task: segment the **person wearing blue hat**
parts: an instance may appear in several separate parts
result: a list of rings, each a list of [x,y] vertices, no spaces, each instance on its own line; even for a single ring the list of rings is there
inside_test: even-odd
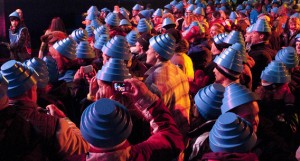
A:
[[[127,35],[133,28],[133,27],[131,23],[126,19],[122,19],[120,22],[120,27],[122,28],[123,32],[125,32]]]
[[[155,31],[159,33],[161,33],[161,31],[163,19],[162,17],[163,17],[162,9],[158,8],[153,14],[152,18],[154,26]]]
[[[300,22],[299,18],[293,17],[291,17],[288,21],[288,31],[287,31],[283,33],[282,34],[282,42],[284,43],[281,45],[285,47],[290,46],[295,47],[296,38],[295,38],[298,33],[299,35],[300,31]]]
[[[188,93],[189,91],[188,79],[186,75],[182,71],[182,70],[170,62],[170,60],[174,54],[175,46],[175,40],[173,36],[169,34],[160,34],[162,35],[155,36],[150,39],[150,43],[148,51],[146,52],[147,56],[146,63],[154,65],[145,73],[145,83],[149,85],[154,84],[158,87],[159,91],[162,93],[162,97],[165,103],[170,110],[174,119],[185,139],[185,143],[187,143],[187,138],[186,134],[189,128],[189,121],[190,101]]]
[[[173,8],[173,12],[175,20],[175,21],[177,25],[176,29],[179,29],[177,30],[182,31],[182,26],[184,19],[184,7],[183,3],[180,3],[180,2]]]
[[[101,99],[93,103],[86,108],[81,117],[81,132],[83,136],[89,143],[91,148],[89,152],[86,156],[86,160],[131,160],[135,161],[158,160],[171,160],[177,158],[180,152],[184,150],[183,138],[178,129],[174,121],[170,112],[160,99],[148,89],[144,83],[134,78],[130,79],[126,79],[125,82],[131,84],[131,91],[123,92],[123,94],[133,99],[135,104],[135,110],[138,111],[147,122],[151,122],[152,134],[147,140],[138,143],[130,143],[128,140],[129,135],[133,132],[135,122],[133,122],[131,114],[124,105],[116,101],[108,99]]]
[[[104,7],[106,8],[102,8],[100,12],[99,20],[103,25],[105,23],[105,19],[107,15],[111,12],[108,8]]]
[[[112,37],[113,37],[117,35],[125,36],[126,34],[120,27],[120,19],[117,13],[116,13],[110,12],[112,13],[109,13],[105,19],[106,24],[105,24],[109,30],[109,36]]]
[[[19,14],[15,11],[9,15],[10,25],[9,32],[10,48],[12,59],[15,59],[22,62],[31,57],[31,50],[30,35],[28,29],[23,22],[22,24],[21,21]]]
[[[19,62],[14,60],[10,60],[1,66],[1,73],[8,82],[8,89],[7,94],[10,100],[10,107],[0,111],[1,118],[1,124],[6,125],[1,127],[1,133],[5,134],[1,138],[1,143],[0,147],[1,151],[1,159],[6,160],[46,160],[50,159],[58,160],[65,159],[75,154],[76,155],[88,153],[89,146],[80,133],[80,131],[73,122],[68,119],[65,114],[54,105],[52,104],[47,106],[45,111],[37,105],[37,80],[38,76],[34,69],[26,66]]]
[[[142,6],[139,4],[135,4],[135,5],[132,9],[132,17],[130,21],[133,26],[137,26],[138,22],[138,15],[141,10],[142,10]]]

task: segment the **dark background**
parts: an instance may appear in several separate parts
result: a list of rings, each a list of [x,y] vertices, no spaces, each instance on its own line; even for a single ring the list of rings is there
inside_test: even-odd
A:
[[[159,8],[163,8],[163,6],[171,1],[167,0],[0,0],[0,41],[4,41],[9,42],[8,37],[8,31],[10,24],[9,20],[8,15],[14,11],[18,8],[22,9],[23,11],[26,26],[28,27],[31,37],[32,48],[33,50],[33,54],[37,54],[40,44],[40,36],[42,36],[47,28],[48,28],[53,17],[61,17],[65,24],[68,34],[70,34],[73,30],[85,26],[81,23],[84,18],[82,17],[82,13],[86,12],[90,6],[95,5],[100,10],[105,7],[110,8],[108,9],[113,10],[113,6],[117,4],[121,7],[124,7],[131,12],[133,6],[137,3],[141,4],[145,6],[150,3],[154,9]]]

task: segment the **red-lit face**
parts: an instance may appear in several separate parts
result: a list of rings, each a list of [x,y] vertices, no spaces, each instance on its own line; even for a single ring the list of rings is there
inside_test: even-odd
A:
[[[14,18],[11,22],[11,26],[13,27],[17,27],[19,25],[20,21],[15,19]]]
[[[146,51],[147,56],[146,63],[149,64],[154,65],[155,64],[157,60],[156,55],[157,54],[153,48],[149,45],[149,48],[147,52]]]
[[[156,26],[160,24],[162,24],[162,17],[154,16],[153,19],[154,25]]]
[[[217,26],[212,26],[210,29],[210,34],[211,38],[212,38],[218,34],[219,34],[219,30]]]

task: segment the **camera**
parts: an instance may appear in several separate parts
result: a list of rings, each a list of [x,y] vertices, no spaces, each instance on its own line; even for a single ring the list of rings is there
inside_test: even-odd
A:
[[[83,70],[85,74],[87,74],[93,72],[93,66],[91,65],[87,65],[89,66],[83,66]]]
[[[113,88],[115,92],[126,92],[130,91],[131,87],[131,84],[127,82],[113,82]]]

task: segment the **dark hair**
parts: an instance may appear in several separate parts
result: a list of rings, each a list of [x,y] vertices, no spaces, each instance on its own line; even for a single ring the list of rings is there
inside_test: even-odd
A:
[[[271,35],[270,33],[266,32],[258,32],[259,34],[264,35],[263,40],[264,41],[268,41],[270,39]]]
[[[50,25],[49,28],[50,31],[61,31],[65,33],[66,33],[65,25],[64,24],[61,18],[59,17],[54,17],[52,20]]]
[[[214,18],[220,18],[221,16],[220,12],[218,11],[214,11],[212,15]]]
[[[10,18],[10,22],[11,21],[15,20],[20,21],[20,18],[18,17],[12,16],[8,18]]]

